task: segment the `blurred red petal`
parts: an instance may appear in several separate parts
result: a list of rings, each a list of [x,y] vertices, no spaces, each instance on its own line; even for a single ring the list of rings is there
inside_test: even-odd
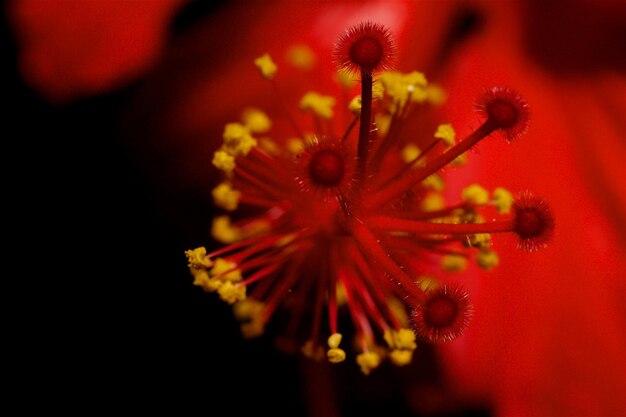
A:
[[[155,62],[163,46],[167,32],[167,25],[175,10],[184,0],[139,0],[135,1],[113,0],[15,0],[10,6],[8,11],[11,16],[20,47],[20,64],[23,75],[30,85],[52,101],[63,101],[88,94],[100,93],[129,81],[144,71]]]

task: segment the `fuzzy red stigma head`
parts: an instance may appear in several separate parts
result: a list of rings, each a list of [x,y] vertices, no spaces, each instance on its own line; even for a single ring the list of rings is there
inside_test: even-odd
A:
[[[443,286],[427,292],[425,302],[418,306],[412,313],[412,317],[414,328],[417,335],[426,340],[432,342],[446,342],[452,340],[461,335],[466,328],[471,317],[472,309],[469,299],[468,293],[460,287]]]
[[[486,117],[487,121],[491,126],[493,130],[497,130],[501,132],[507,141],[512,141],[523,135],[527,129],[530,116],[529,113],[529,107],[525,99],[515,91],[507,87],[493,87],[485,91],[485,92],[477,104],[477,110]]]
[[[520,194],[516,200],[513,207],[514,213],[513,223],[515,232],[518,236],[520,240],[518,246],[521,250],[528,251],[534,251],[546,247],[552,237],[554,230],[554,217],[547,202],[541,198],[534,195],[527,191]]]
[[[333,138],[325,137],[313,139],[298,157],[297,164],[299,168],[299,172],[296,179],[301,186],[303,190],[328,189],[334,189],[339,192],[348,186],[354,173],[354,151],[338,140]]]
[[[377,71],[387,69],[391,64],[395,55],[395,42],[389,30],[385,27],[379,24],[370,22],[365,22],[348,28],[345,33],[340,37],[335,50],[336,59],[341,67],[349,71],[370,74]]]

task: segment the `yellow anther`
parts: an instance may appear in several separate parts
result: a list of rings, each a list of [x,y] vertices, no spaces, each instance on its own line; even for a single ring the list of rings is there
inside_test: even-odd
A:
[[[402,160],[406,163],[410,163],[411,162],[421,154],[421,150],[415,144],[411,143],[409,143],[403,148],[401,152],[401,156]]]
[[[381,100],[384,96],[384,87],[381,83],[377,82],[375,82],[372,87],[372,99],[375,100]]]
[[[188,261],[188,265],[190,268],[199,269],[207,268],[212,266],[212,262],[207,255],[206,248],[204,247],[199,247],[194,249],[185,251],[186,256]]]
[[[441,258],[441,265],[444,270],[448,272],[460,272],[466,269],[467,265],[467,259],[460,255],[447,255]]]
[[[223,145],[222,150],[227,152],[233,156],[244,156],[248,154],[251,149],[257,145],[257,141],[251,136],[247,127],[237,123],[228,123],[225,127],[223,137],[224,142]]]
[[[193,285],[198,286],[203,286],[210,278],[208,272],[204,269],[200,269],[190,268],[190,271],[194,279],[193,284]]]
[[[343,69],[342,69],[337,72],[337,79],[339,83],[339,84],[345,88],[351,88],[356,84],[356,80],[354,75],[349,71],[347,71]]]
[[[334,114],[332,108],[336,102],[335,98],[330,96],[324,96],[314,92],[309,92],[304,95],[300,101],[300,107],[303,111],[308,112],[308,111],[312,112],[318,116],[323,118],[328,119],[332,118]]]
[[[217,206],[225,209],[226,210],[232,211],[237,208],[239,199],[242,193],[233,189],[228,182],[221,183],[212,190],[212,195],[214,202]]]
[[[223,285],[223,281],[220,280],[216,278],[212,278],[202,283],[202,288],[207,292],[211,293],[216,291]]]
[[[388,345],[392,349],[400,349],[413,350],[417,348],[416,341],[415,343],[416,337],[413,331],[407,328],[402,328],[398,330],[386,330],[383,335],[384,338]]]
[[[392,363],[397,366],[403,366],[407,365],[411,363],[413,354],[413,350],[394,349],[389,353],[389,358]]]
[[[342,339],[342,335],[339,333],[333,333],[335,334],[330,335],[327,342],[330,349],[337,349],[340,344]]]
[[[479,267],[485,270],[491,270],[495,268],[499,263],[499,258],[496,252],[492,250],[488,249],[481,249],[478,253],[476,260]]]
[[[444,187],[445,189],[445,184],[442,178],[442,177],[437,174],[432,174],[424,180],[422,181],[422,185],[425,187],[438,192],[443,191]]]
[[[332,363],[339,363],[344,361],[346,357],[346,353],[343,349],[335,348],[330,348],[332,349],[328,349],[327,354],[328,361]]]
[[[265,303],[264,303],[253,298],[248,298],[238,303],[233,306],[233,313],[236,318],[241,321],[252,320],[257,320],[261,318],[265,308]]]
[[[210,275],[213,277],[218,278],[224,281],[237,282],[241,281],[242,277],[241,275],[241,271],[237,269],[237,264],[234,262],[228,261],[222,258],[216,258],[213,267],[210,271]]]
[[[246,296],[246,286],[239,284],[234,284],[230,281],[226,281],[219,287],[217,291],[221,299],[229,304],[233,304],[239,301],[245,300]]]
[[[311,70],[315,66],[316,58],[315,54],[312,49],[305,45],[294,45],[288,49],[287,54],[287,59],[290,64],[294,67],[306,71]]]
[[[501,187],[499,187],[493,190],[493,201],[499,213],[504,214],[510,213],[510,210],[513,203],[513,196],[509,191]]]
[[[438,126],[437,130],[434,135],[435,139],[436,138],[442,139],[446,146],[450,147],[450,146],[454,145],[455,141],[456,134],[451,124],[442,124]]]
[[[230,223],[230,218],[227,216],[218,216],[213,219],[211,233],[213,238],[218,241],[227,244],[235,242],[241,239],[241,231]]]
[[[426,89],[427,83],[425,75],[416,71],[406,74],[394,71],[387,71],[380,74],[380,81],[384,89],[386,95],[392,99],[392,105],[390,109],[393,113],[403,108],[406,104],[410,97],[411,101],[423,102],[427,97],[427,91]]]
[[[440,285],[439,281],[431,277],[427,277],[423,276],[425,277],[419,277],[417,282],[420,289],[424,291],[432,290],[436,288]]]
[[[455,158],[451,163],[451,165],[456,167],[465,165],[465,164],[467,161],[467,155],[464,153]]]
[[[473,184],[463,189],[461,197],[463,201],[473,204],[480,205],[486,204],[489,200],[489,193],[486,189],[481,186],[477,184]]]
[[[427,101],[431,104],[438,106],[442,104],[447,100],[447,96],[443,88],[436,84],[428,84],[427,88],[426,86]]]
[[[360,366],[361,370],[365,375],[369,375],[370,372],[378,367],[380,364],[381,359],[379,354],[375,352],[363,352],[357,356],[356,361],[359,366]]]
[[[258,67],[261,74],[263,78],[272,80],[277,70],[277,66],[272,60],[269,54],[266,53],[254,61],[255,65]]]
[[[240,329],[242,336],[246,339],[250,339],[261,336],[264,332],[264,327],[265,323],[260,320],[253,320],[247,323],[243,323],[240,325]]]
[[[420,203],[420,208],[425,212],[431,212],[443,209],[445,206],[445,198],[441,194],[434,192],[429,192],[426,196]]]
[[[469,236],[469,246],[481,248],[484,248],[489,246],[491,242],[491,235],[487,233],[480,233]]]
[[[397,331],[392,332],[394,339],[394,344],[396,348],[400,349],[404,349],[413,350],[417,348],[415,341],[416,337],[414,333],[411,329],[402,328]]]
[[[362,99],[360,95],[358,95],[353,98],[349,104],[348,108],[354,115],[359,116],[360,116],[362,103]]]
[[[375,121],[379,136],[386,136],[389,131],[392,119],[392,115],[379,113],[374,116]]]
[[[228,173],[232,172],[236,166],[234,157],[224,150],[220,149],[214,153],[214,158],[213,156],[212,164],[218,169]]]
[[[243,123],[248,130],[253,133],[264,133],[268,131],[271,127],[272,123],[268,116],[262,111],[256,108],[247,108],[242,112],[241,119]]]
[[[288,151],[291,155],[297,155],[301,153],[304,149],[304,143],[302,139],[296,138],[291,138],[286,141],[286,147]]]

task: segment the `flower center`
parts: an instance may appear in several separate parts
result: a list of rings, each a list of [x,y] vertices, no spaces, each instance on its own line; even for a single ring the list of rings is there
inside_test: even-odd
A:
[[[312,157],[309,164],[309,173],[312,181],[320,185],[330,187],[338,185],[343,178],[345,169],[343,160],[340,154],[334,150],[330,149],[324,149],[315,153]]]

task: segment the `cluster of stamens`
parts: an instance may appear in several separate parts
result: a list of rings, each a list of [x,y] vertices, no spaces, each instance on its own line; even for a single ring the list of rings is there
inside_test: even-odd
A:
[[[477,184],[466,187],[458,201],[447,205],[441,192],[445,184],[439,172],[446,167],[462,164],[466,152],[484,138],[497,131],[510,142],[524,133],[528,122],[528,107],[524,99],[511,89],[498,87],[487,90],[477,105],[484,122],[469,136],[457,142],[453,127],[442,123],[435,131],[405,132],[406,121],[440,102],[442,92],[436,87],[428,84],[423,74],[385,71],[392,62],[396,46],[388,30],[377,24],[365,23],[347,30],[336,47],[336,60],[343,69],[361,78],[361,94],[348,105],[354,116],[341,136],[325,132],[305,133],[288,108],[283,111],[297,138],[286,140],[272,140],[264,136],[272,127],[269,118],[259,110],[245,112],[242,122],[226,125],[223,146],[215,153],[213,163],[227,178],[212,191],[217,205],[231,212],[244,205],[247,214],[235,221],[225,215],[214,218],[213,237],[227,245],[208,254],[204,246],[186,252],[195,284],[233,304],[245,337],[259,336],[271,318],[277,316],[291,345],[300,348],[305,355],[338,363],[346,358],[338,325],[342,313],[351,317],[353,340],[360,369],[367,374],[386,359],[399,366],[409,363],[418,342],[445,342],[460,336],[468,323],[472,309],[467,292],[454,283],[447,282],[446,276],[464,269],[470,259],[486,271],[498,265],[497,253],[491,248],[491,233],[515,233],[521,250],[532,251],[547,245],[555,222],[545,201],[525,191],[516,197],[502,187],[489,192]],[[335,99],[310,92],[303,97],[299,108],[313,116],[313,127],[332,117]],[[284,103],[274,76],[278,69],[267,53],[254,62]],[[434,261],[438,258],[441,269],[435,278]]]

